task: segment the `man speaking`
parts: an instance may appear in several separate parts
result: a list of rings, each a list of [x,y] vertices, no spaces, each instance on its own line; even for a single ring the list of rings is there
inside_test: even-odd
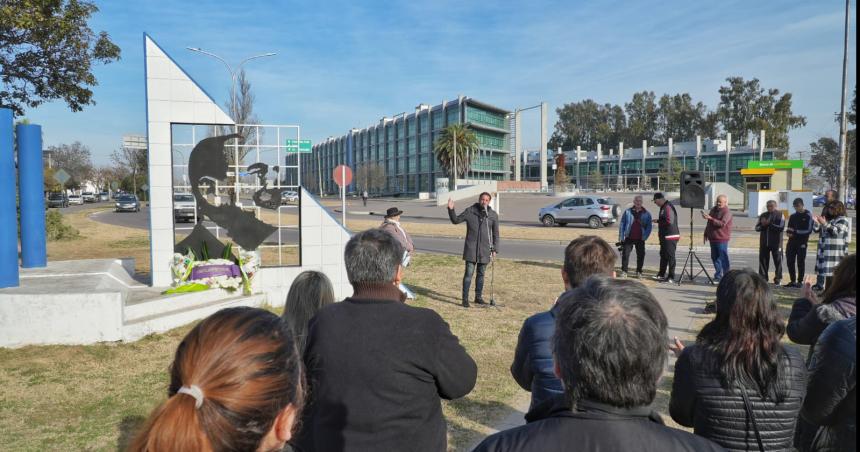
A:
[[[473,274],[477,271],[475,286],[475,304],[484,304],[482,297],[485,270],[487,265],[495,256],[498,250],[499,234],[498,215],[489,205],[491,201],[491,195],[485,191],[479,197],[479,201],[457,215],[454,209],[455,205],[452,199],[448,200],[448,212],[450,220],[453,224],[467,222],[467,232],[464,244],[463,259],[465,263],[465,269],[462,288],[462,305],[467,308],[470,306],[469,299],[469,291]]]

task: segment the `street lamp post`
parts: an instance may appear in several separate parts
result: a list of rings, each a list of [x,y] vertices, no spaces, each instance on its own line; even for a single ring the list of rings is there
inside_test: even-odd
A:
[[[238,132],[238,126],[235,122],[238,116],[238,108],[236,98],[235,88],[237,76],[237,70],[241,68],[245,63],[251,60],[261,58],[274,56],[278,54],[272,52],[250,56],[244,59],[237,65],[235,69],[223,58],[215,54],[196,47],[187,47],[188,50],[210,56],[216,59],[225,65],[231,76],[231,89],[230,93],[231,109],[231,116],[234,122],[234,131]],[[239,197],[239,169],[238,146],[234,147],[234,157],[235,161],[234,170],[234,195],[233,204],[238,203]]]

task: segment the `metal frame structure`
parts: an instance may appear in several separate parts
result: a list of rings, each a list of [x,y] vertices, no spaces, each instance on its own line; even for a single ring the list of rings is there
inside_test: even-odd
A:
[[[187,178],[189,155],[176,147],[185,148],[190,152],[202,137],[197,137],[198,127],[207,127],[215,137],[221,135],[226,131],[237,134],[241,128],[254,128],[254,143],[239,144],[237,139],[230,140],[224,147],[233,150],[233,161],[227,166],[232,169],[232,175],[228,174],[232,179],[232,184],[224,184],[228,187],[232,187],[242,209],[255,211],[255,216],[260,217],[261,207],[254,204],[242,205],[240,194],[246,190],[258,190],[263,187],[256,176],[250,175],[244,171],[253,163],[266,163],[271,165],[272,161],[261,154],[274,151],[276,163],[280,170],[270,188],[287,190],[293,189],[299,194],[301,190],[301,152],[287,152],[286,140],[294,138],[299,141],[301,134],[299,125],[238,124],[229,126],[207,124],[171,123],[171,162],[173,185],[173,193],[190,191],[191,187]],[[283,250],[289,248],[297,248],[299,257],[298,262],[288,266],[301,265],[301,203],[300,198],[296,205],[281,205],[277,207],[277,244],[262,244],[257,249],[277,249],[278,260],[276,264],[266,262],[261,258],[261,266],[284,266]],[[174,142],[174,130],[175,126],[189,126],[191,131],[191,143]],[[297,230],[298,242],[284,243],[283,229]],[[281,213],[287,211],[295,211],[299,222],[294,224],[282,221]],[[275,143],[265,143],[260,141],[265,131],[274,131]],[[221,227],[214,223],[205,227],[213,231],[216,237],[221,238]],[[249,148],[253,151],[247,153],[244,162],[239,162],[240,148]],[[289,170],[295,171],[295,183],[287,183],[286,176]],[[177,227],[174,217],[174,234],[178,231],[190,231],[194,226]],[[184,184],[176,185],[177,168]],[[181,154],[183,163],[176,163],[176,153]],[[224,188],[216,183],[215,193]],[[253,177],[253,182],[249,182],[243,178]],[[246,158],[254,155],[253,162]],[[195,225],[197,220],[195,211]]]

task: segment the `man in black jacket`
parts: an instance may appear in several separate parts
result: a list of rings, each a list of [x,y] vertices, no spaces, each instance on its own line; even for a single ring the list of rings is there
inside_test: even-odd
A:
[[[760,232],[759,261],[759,274],[768,281],[769,262],[772,256],[775,269],[774,284],[779,286],[782,276],[782,234],[785,227],[785,219],[782,212],[778,210],[776,201],[771,200],[766,203],[767,211],[761,214],[755,227],[756,231]]]
[[[467,395],[475,385],[477,374],[476,364],[451,332],[447,323],[433,310],[407,306],[398,287],[402,276],[401,259],[404,251],[398,241],[385,231],[371,229],[352,236],[345,248],[346,272],[354,291],[353,296],[325,307],[311,320],[305,354],[310,396],[295,443],[303,452],[355,450],[370,451],[446,451],[446,424],[442,415],[440,398],[455,399]]]
[[[557,318],[553,343],[556,373],[564,383],[566,404],[560,403],[546,418],[490,436],[476,448],[475,452],[548,452],[573,450],[666,452],[681,451],[717,451],[722,449],[710,441],[687,432],[666,427],[659,416],[650,409],[667,360],[667,319],[655,298],[642,283],[629,280],[616,280],[594,275],[562,301],[562,307]]]
[[[485,304],[482,295],[486,266],[494,259],[498,251],[499,233],[498,215],[489,205],[492,199],[490,193],[484,192],[479,197],[479,201],[457,215],[454,209],[455,205],[452,199],[448,200],[448,212],[450,221],[454,224],[467,222],[467,232],[464,244],[463,259],[465,263],[465,268],[462,285],[462,304],[465,308],[470,306],[468,294],[473,274],[477,271],[475,286],[475,304]]]
[[[804,208],[804,203],[802,198],[796,198],[793,202],[793,206],[796,211],[789,218],[786,230],[788,237],[785,253],[790,280],[784,287],[802,288],[805,272],[805,264],[808,240],[813,230],[814,221],[810,212]]]
[[[653,278],[660,282],[675,283],[676,252],[677,248],[677,244],[680,239],[680,231],[678,225],[677,211],[672,203],[661,193],[658,192],[653,195],[653,201],[659,206],[659,212],[658,217],[652,221],[658,224],[658,234],[660,249],[660,256],[659,273]]]

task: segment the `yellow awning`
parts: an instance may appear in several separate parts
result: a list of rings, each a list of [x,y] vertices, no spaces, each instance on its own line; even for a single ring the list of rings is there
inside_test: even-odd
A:
[[[754,169],[748,168],[746,169],[741,169],[740,171],[742,176],[763,175],[771,175],[775,174],[776,170],[772,168],[758,168]]]

